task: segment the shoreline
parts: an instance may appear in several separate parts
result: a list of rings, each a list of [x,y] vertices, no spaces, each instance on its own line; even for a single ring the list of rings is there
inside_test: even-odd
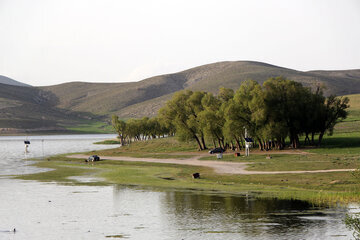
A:
[[[302,200],[322,205],[345,204],[352,202],[358,202],[360,198],[359,192],[352,192],[316,189],[306,188],[297,186],[287,181],[288,175],[283,173],[254,175],[245,174],[241,175],[235,174],[221,174],[217,173],[211,168],[207,166],[189,166],[171,163],[149,162],[142,162],[135,158],[134,161],[121,161],[107,160],[86,164],[82,154],[81,159],[77,158],[71,158],[65,157],[70,154],[61,154],[63,155],[52,156],[42,160],[37,158],[33,165],[42,168],[49,168],[53,170],[36,174],[17,176],[15,178],[27,180],[32,180],[44,182],[56,182],[60,184],[102,186],[112,184],[128,186],[136,186],[157,189],[169,189],[186,190],[236,195],[251,194],[265,198],[294,199]],[[257,176],[278,179],[281,184],[273,184],[256,183]],[[298,178],[310,177],[315,174],[303,173],[293,173],[293,177]],[[85,182],[77,180],[82,177],[86,178],[90,176],[97,181]],[[201,172],[201,179],[192,179],[191,174],[195,172]],[[316,176],[320,179],[330,173],[320,173]],[[340,176],[346,172],[334,172]]]

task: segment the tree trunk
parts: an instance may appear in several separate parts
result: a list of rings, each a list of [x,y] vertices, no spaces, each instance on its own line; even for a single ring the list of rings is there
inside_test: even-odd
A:
[[[120,139],[121,146],[124,146],[124,138],[121,134]]]
[[[259,149],[259,150],[263,151],[264,150],[264,146],[261,140],[258,138],[257,141],[258,139]]]
[[[325,131],[321,131],[319,137],[318,142],[318,146],[320,146],[322,142],[323,137],[325,133]]]
[[[231,150],[233,150],[235,149],[233,142],[232,141],[230,142]]]
[[[204,138],[204,136],[201,136],[201,140],[203,145],[203,150],[207,149]]]
[[[218,138],[218,141],[219,147],[224,148],[224,147],[221,143],[221,139]]]
[[[299,137],[296,133],[295,138],[295,147],[296,149],[300,147],[300,142]]]
[[[216,143],[214,138],[212,139],[213,141],[214,148],[216,148]]]
[[[312,132],[311,141],[311,145],[315,145],[315,141],[314,138],[315,132]]]
[[[304,141],[304,145],[306,145],[308,143],[310,146],[310,139],[308,135],[310,134],[306,133],[305,140]]]
[[[236,137],[235,139],[237,147],[237,151],[240,151],[241,150],[241,146],[240,142]]]
[[[198,137],[196,135],[192,136],[194,137],[199,146],[199,150],[203,150],[203,148]]]

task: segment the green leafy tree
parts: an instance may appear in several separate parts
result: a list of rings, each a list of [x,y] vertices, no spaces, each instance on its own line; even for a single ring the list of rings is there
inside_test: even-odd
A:
[[[335,125],[340,121],[346,118],[348,114],[346,110],[349,106],[349,98],[345,97],[337,98],[336,96],[332,95],[326,99],[326,102],[323,106],[319,119],[318,118],[319,124],[319,134],[318,145],[321,145],[322,140],[325,133],[328,132],[329,135],[332,135],[334,128]]]
[[[211,138],[215,147],[217,141],[220,147],[225,148],[223,132],[222,131],[225,120],[223,115],[220,111],[221,101],[212,94],[207,92],[203,97],[201,102],[203,109],[198,115],[200,126],[204,133],[207,138]]]
[[[199,121],[198,115],[203,109],[201,104],[201,100],[205,93],[203,92],[193,92],[188,90],[176,93],[172,99],[166,103],[166,104],[160,111],[160,118],[167,122],[171,122],[175,126],[176,130],[176,134],[181,141],[187,141],[193,139],[197,142],[200,150],[206,149],[204,134]]]
[[[126,134],[127,127],[126,122],[122,120],[119,119],[117,115],[113,115],[112,118],[112,125],[116,132],[117,132],[120,143],[122,146],[126,144],[125,140],[127,137],[127,132]]]
[[[218,96],[217,96],[219,100],[223,103],[227,103],[228,102],[232,99],[233,99],[234,95],[234,90],[232,89],[221,87],[220,87],[219,91]]]
[[[298,148],[300,146],[299,137],[303,130],[302,128],[303,124],[302,122],[304,118],[309,117],[306,114],[306,103],[305,99],[309,98],[309,89],[305,88],[299,83],[280,77],[276,78],[270,78],[263,84],[264,88],[266,108],[269,122],[273,122],[285,127],[288,131],[288,135],[290,139],[291,146],[294,148]]]
[[[261,130],[264,126],[263,127],[264,121],[264,102],[262,88],[257,82],[252,80],[248,80],[243,82],[240,87],[236,92],[232,100],[228,101],[224,110],[225,118],[226,121],[224,125],[224,133],[227,139],[234,139],[239,150],[241,142],[244,137],[244,127],[248,130],[249,135],[257,138],[260,144],[259,145],[262,150]]]

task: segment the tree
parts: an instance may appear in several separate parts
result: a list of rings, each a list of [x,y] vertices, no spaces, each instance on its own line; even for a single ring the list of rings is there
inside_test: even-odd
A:
[[[221,101],[212,94],[207,92],[202,98],[201,102],[203,109],[198,115],[200,126],[204,133],[207,138],[211,138],[215,147],[217,141],[220,147],[225,148],[224,139],[222,129],[225,121],[222,113],[220,113]]]
[[[220,87],[219,91],[218,96],[217,96],[219,100],[223,103],[227,103],[228,102],[232,99],[233,99],[234,95],[234,90],[232,89],[221,87]]]
[[[310,96],[310,89],[303,87],[301,83],[291,81],[281,77],[276,78],[271,78],[264,82],[265,101],[267,114],[269,121],[281,126],[287,128],[289,139],[290,137],[290,143],[293,148],[298,148],[300,145],[299,136],[303,131],[303,121],[307,118],[310,113],[306,111],[307,105],[306,99]],[[282,139],[285,136],[281,136]]]
[[[224,132],[227,139],[234,139],[237,145],[238,149],[240,149],[240,143],[244,137],[245,137],[243,133],[245,127],[248,131],[249,135],[257,138],[261,149],[263,148],[262,142],[260,134],[260,130],[263,126],[264,122],[264,102],[262,89],[260,85],[255,81],[251,80],[247,80],[242,83],[240,87],[236,92],[233,99],[228,102],[225,108],[224,112],[226,121],[224,125]]]
[[[112,125],[116,132],[117,132],[118,136],[119,140],[120,138],[120,143],[122,146],[125,145],[125,140],[127,136],[126,132],[127,128],[126,122],[122,120],[119,119],[117,115],[113,115],[112,118]]]
[[[330,95],[326,100],[326,102],[323,107],[318,122],[319,120],[319,129],[320,133],[319,134],[318,145],[321,145],[322,140],[325,133],[326,132],[328,132],[330,136],[331,135],[332,135],[334,127],[338,122],[346,118],[348,114],[346,110],[349,106],[349,98],[345,97],[338,98],[333,95]]]
[[[194,92],[187,90],[176,93],[172,99],[168,101],[164,107],[159,110],[160,118],[168,122],[172,122],[176,129],[176,134],[181,141],[187,141],[193,139],[197,142],[200,150],[206,149],[204,133],[199,122],[198,115],[203,110],[203,106],[201,104],[201,100],[205,93],[203,92]]]
[[[122,144],[125,144],[125,139],[138,141],[168,135],[172,136],[175,134],[182,141],[195,140],[201,150],[207,149],[205,140],[211,139],[214,145],[219,144],[220,147],[226,148],[230,146],[234,148],[234,140],[239,150],[243,145],[245,127],[249,135],[256,140],[261,150],[280,149],[285,148],[285,139],[289,138],[291,147],[296,148],[300,146],[299,136],[305,135],[305,143],[314,144],[314,134],[319,134],[319,145],[325,133],[332,134],[335,124],[346,118],[349,99],[332,96],[325,98],[320,87],[313,93],[310,88],[304,87],[299,83],[280,77],[267,79],[262,86],[255,81],[251,80],[244,81],[235,93],[232,89],[220,88],[217,97],[210,93],[198,91],[194,92],[189,90],[178,92],[160,109],[157,117],[150,119],[146,117],[139,119],[131,119],[126,122],[120,120],[114,114],[112,121],[114,128],[118,134]],[[308,135],[311,134],[311,142]]]

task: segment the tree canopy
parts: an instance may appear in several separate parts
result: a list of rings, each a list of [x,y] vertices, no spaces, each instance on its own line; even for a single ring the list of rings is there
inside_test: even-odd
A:
[[[122,145],[133,140],[141,140],[174,134],[182,141],[195,140],[200,150],[207,149],[207,141],[211,141],[213,145],[225,148],[235,148],[240,149],[244,144],[244,129],[254,139],[261,150],[278,149],[283,149],[288,138],[290,147],[296,148],[300,146],[300,137],[305,136],[305,144],[320,145],[325,133],[332,134],[336,124],[347,117],[347,111],[349,99],[345,97],[337,97],[333,96],[325,97],[320,87],[313,91],[299,83],[280,77],[267,79],[262,85],[252,80],[244,81],[235,93],[232,89],[220,88],[217,95],[201,91],[193,91],[187,90],[178,92],[160,109],[157,118],[131,119],[127,121],[119,120],[117,116],[113,116],[112,121],[114,128],[118,134]],[[316,142],[314,136],[319,136]]]

